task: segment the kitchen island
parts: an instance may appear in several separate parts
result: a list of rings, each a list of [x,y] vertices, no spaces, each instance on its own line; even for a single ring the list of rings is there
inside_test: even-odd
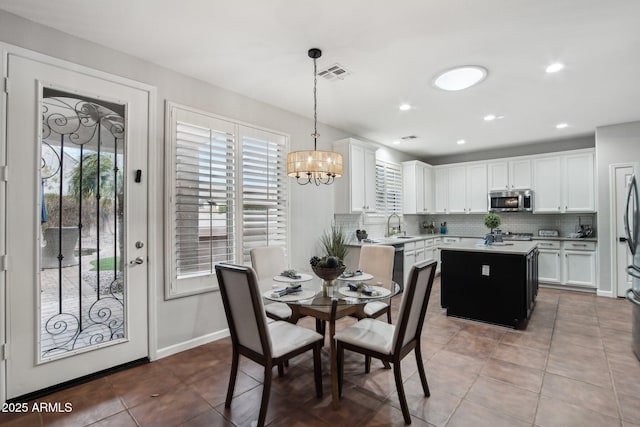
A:
[[[538,288],[537,265],[537,243],[529,241],[487,245],[475,243],[459,243],[440,246],[441,256],[441,306],[447,309],[447,315],[482,321],[514,328],[525,329],[534,306]]]

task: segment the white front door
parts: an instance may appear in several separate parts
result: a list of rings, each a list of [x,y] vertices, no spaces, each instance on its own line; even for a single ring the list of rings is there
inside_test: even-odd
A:
[[[148,356],[147,197],[146,171],[149,130],[149,91],[140,85],[95,72],[37,56],[38,60],[11,52],[8,56],[6,221],[6,301],[7,323],[6,398],[12,398]]]
[[[616,275],[617,297],[624,297],[626,292],[631,286],[631,277],[626,272],[626,267],[632,264],[631,254],[627,244],[623,218],[625,214],[626,200],[630,182],[634,170],[632,166],[614,166],[615,178],[614,206],[615,212],[613,222],[616,231],[615,237],[614,250],[615,264],[612,268],[616,268]]]

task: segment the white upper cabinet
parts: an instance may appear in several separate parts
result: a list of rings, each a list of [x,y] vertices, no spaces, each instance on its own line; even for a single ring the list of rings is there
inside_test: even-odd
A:
[[[448,182],[448,213],[466,213],[466,170],[464,166],[456,166],[452,167],[449,167]]]
[[[417,161],[402,162],[403,172],[403,214],[424,214],[433,213],[433,186],[432,169],[431,165]]]
[[[595,211],[594,157],[592,152],[563,156],[564,166],[564,184],[563,188],[565,205],[564,212],[588,212]]]
[[[533,170],[534,178],[534,210],[539,213],[550,212],[558,213],[573,212],[595,212],[595,200],[594,161],[593,150],[580,150],[573,153],[558,153],[558,155],[535,158]]]
[[[476,163],[436,168],[435,171],[435,210],[439,213],[482,213],[487,211],[487,168],[485,163]]]
[[[530,189],[532,185],[531,160],[529,158],[525,159],[511,159],[487,163],[488,187],[488,191],[523,189]]]
[[[552,212],[557,213],[562,212],[562,187],[560,184],[562,175],[561,170],[561,166],[562,162],[560,157],[547,157],[534,159],[534,211],[542,213],[547,212]]]
[[[448,213],[448,199],[449,179],[448,181],[449,172],[448,168],[436,168],[434,171],[434,201],[435,209],[436,213]]]
[[[467,213],[486,213],[488,208],[487,191],[487,167],[485,163],[466,166],[466,177],[467,181],[466,186],[466,205]]]
[[[369,212],[375,211],[375,195],[376,159],[375,154],[378,147],[350,138],[334,142],[334,150],[343,155],[343,177],[335,180],[335,213],[343,214]]]

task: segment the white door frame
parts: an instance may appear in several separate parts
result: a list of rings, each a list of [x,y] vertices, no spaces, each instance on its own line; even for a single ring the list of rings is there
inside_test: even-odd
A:
[[[6,165],[6,152],[7,148],[6,133],[7,92],[10,92],[10,81],[7,86],[8,66],[8,54],[20,56],[49,65],[99,78],[147,92],[148,100],[148,130],[147,173],[142,179],[146,178],[148,211],[147,220],[147,236],[163,236],[161,218],[151,212],[158,212],[158,195],[162,191],[161,184],[162,145],[156,143],[157,89],[150,85],[52,57],[12,45],[0,42],[0,63],[2,67],[2,79],[0,97],[0,132],[0,305],[3,315],[0,316],[0,345],[5,344],[0,349],[0,403],[6,402],[6,365],[4,352],[11,343],[7,343],[7,311],[5,258],[6,252],[6,182],[2,167]],[[163,241],[148,242],[148,282],[147,286],[148,320],[148,357],[152,360],[157,359],[157,313],[156,288],[157,278],[162,277],[162,253]]]
[[[616,180],[616,170],[620,168],[634,167],[634,163],[616,163],[609,165],[609,173],[610,219],[609,224],[611,239],[610,261],[611,271],[611,297],[616,298],[618,295],[618,263],[617,256],[618,232],[616,225],[618,220],[616,219],[619,214],[615,198]]]

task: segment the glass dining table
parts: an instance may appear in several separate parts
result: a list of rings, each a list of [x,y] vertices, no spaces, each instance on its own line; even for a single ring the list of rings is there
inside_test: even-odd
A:
[[[347,277],[339,277],[331,287],[323,287],[323,280],[312,274],[302,273],[300,279],[291,279],[280,276],[260,281],[261,289],[272,288],[262,293],[265,300],[286,303],[293,312],[288,322],[295,323],[303,316],[310,316],[329,325],[330,351],[332,394],[332,405],[335,409],[339,409],[338,379],[336,346],[334,338],[336,320],[348,316],[353,316],[359,319],[366,317],[364,306],[370,302],[390,299],[401,291],[400,285],[395,282],[383,281],[365,272],[357,276]],[[301,290],[291,293],[282,294],[282,289],[296,286],[301,284]]]

